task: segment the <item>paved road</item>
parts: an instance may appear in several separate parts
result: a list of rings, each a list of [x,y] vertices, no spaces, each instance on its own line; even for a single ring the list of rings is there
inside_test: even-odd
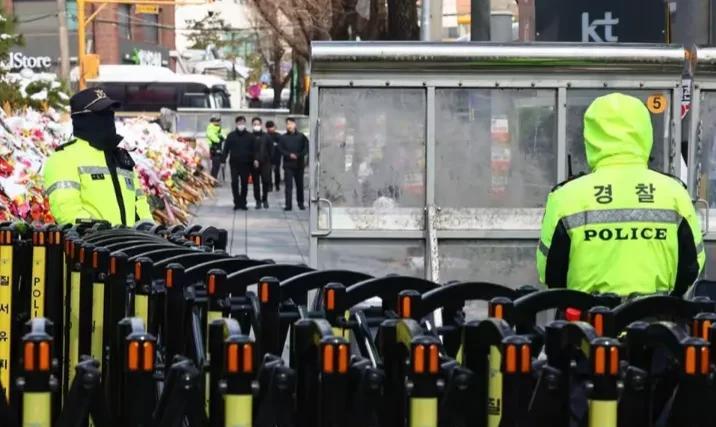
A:
[[[269,192],[269,209],[255,210],[251,185],[249,189],[249,211],[234,211],[229,183],[225,182],[216,188],[215,197],[204,201],[196,211],[195,222],[203,224],[211,224],[229,231],[228,251],[232,254],[245,254],[252,258],[261,259],[269,258],[279,262],[309,264],[309,254],[308,210],[302,211],[298,210],[294,199],[294,210],[289,212],[283,211],[284,201],[283,186],[280,192]]]

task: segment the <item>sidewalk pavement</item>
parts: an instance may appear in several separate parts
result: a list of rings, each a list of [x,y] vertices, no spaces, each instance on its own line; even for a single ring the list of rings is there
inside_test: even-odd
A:
[[[253,198],[253,189],[250,184],[247,198],[249,211],[234,210],[230,186],[228,181],[216,186],[214,198],[207,199],[197,208],[194,219],[197,223],[213,225],[228,230],[228,240],[227,251],[234,255],[245,254],[254,259],[272,259],[277,263],[309,263],[309,241],[308,210],[299,210],[294,196],[293,211],[284,212],[284,187],[278,192],[269,192],[269,209],[256,210]]]

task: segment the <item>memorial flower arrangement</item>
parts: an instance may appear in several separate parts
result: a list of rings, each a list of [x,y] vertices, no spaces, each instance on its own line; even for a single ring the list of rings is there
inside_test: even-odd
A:
[[[136,164],[136,169],[143,187],[149,198],[155,220],[165,224],[187,223],[191,216],[190,207],[213,193],[213,179],[204,172],[201,159],[208,157],[208,144],[181,140],[171,134],[164,132],[159,125],[142,118],[134,118],[117,121],[118,133],[124,136],[123,146],[129,150]],[[56,147],[71,138],[71,125],[69,116],[65,111],[49,108],[45,112],[27,108],[20,111],[9,112],[0,109],[0,221],[23,220],[34,223],[48,223],[54,221],[49,209],[49,204],[43,190],[42,168],[46,159]]]
[[[43,187],[43,164],[55,148],[71,139],[71,122],[67,110],[69,94],[62,83],[52,73],[35,73],[26,69],[12,74],[10,49],[22,43],[22,38],[14,32],[15,19],[0,9],[0,221],[21,220],[33,223],[54,223]],[[209,157],[208,144],[182,140],[164,131],[159,125],[143,118],[118,120],[118,133],[124,136],[123,147],[129,150],[135,162],[141,183],[148,195],[155,221],[167,224],[186,223],[190,217],[190,207],[212,193],[214,181],[204,170],[201,159]]]
[[[117,122],[117,132],[125,138],[120,145],[129,150],[136,164],[137,173],[148,196],[156,220],[163,223],[186,223],[190,216],[190,207],[198,203],[206,197],[212,195],[214,181],[203,168],[202,160],[209,157],[208,143],[202,142],[186,141],[166,132],[157,124],[141,118],[129,118]]]

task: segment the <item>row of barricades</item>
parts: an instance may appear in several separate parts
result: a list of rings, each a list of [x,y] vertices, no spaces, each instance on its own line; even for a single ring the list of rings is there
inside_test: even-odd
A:
[[[34,229],[22,224],[0,224],[0,426],[123,426],[391,427],[644,426],[716,426],[716,416],[706,409],[716,402],[714,375],[716,368],[716,305],[711,283],[697,282],[686,299],[663,295],[622,299],[613,295],[592,295],[563,289],[545,290],[530,286],[514,289],[492,283],[460,282],[443,285],[405,276],[372,277],[357,271],[316,270],[303,265],[280,264],[225,253],[226,233],[211,227],[168,228],[145,225],[111,229],[103,224],[81,224],[75,227]],[[488,303],[483,320],[465,320],[477,300]],[[557,319],[547,322],[545,312]]]

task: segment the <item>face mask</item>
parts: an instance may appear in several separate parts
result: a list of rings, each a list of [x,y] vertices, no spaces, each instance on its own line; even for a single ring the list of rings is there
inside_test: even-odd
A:
[[[253,126],[254,133],[255,132],[261,132],[262,129],[260,125],[257,125]]]
[[[94,112],[78,114],[72,116],[73,128],[73,134],[77,137],[86,140],[94,147],[101,150],[111,150],[115,148],[122,139],[116,132],[114,111],[109,111]]]
[[[237,125],[237,130],[242,131],[246,130],[245,129],[245,125],[244,124],[241,124]]]

